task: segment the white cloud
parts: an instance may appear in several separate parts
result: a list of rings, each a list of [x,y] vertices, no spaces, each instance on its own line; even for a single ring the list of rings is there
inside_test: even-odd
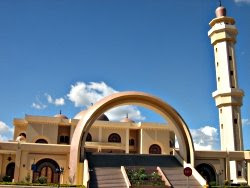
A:
[[[74,103],[75,107],[88,107],[95,103],[101,99],[114,93],[115,93],[119,92],[117,91],[103,82],[91,82],[87,84],[83,82],[78,82],[74,85],[72,85],[69,94],[67,94],[69,100]],[[111,121],[118,121],[125,117],[127,113],[131,119],[140,121],[145,119],[146,118],[141,115],[141,113],[136,107],[132,106],[122,106],[110,110],[105,113]]]
[[[60,98],[55,99],[54,104],[57,106],[61,106],[65,104],[65,102],[63,98],[62,97]]]
[[[242,119],[242,124],[243,126],[248,125],[250,125],[250,119]]]
[[[198,129],[190,129],[193,140],[195,149],[198,150],[212,150],[217,149],[219,140],[218,134],[218,130],[214,127],[209,126],[205,126]]]
[[[250,0],[234,0],[235,3],[243,3],[250,4]]]
[[[67,95],[70,101],[71,101],[74,103],[75,107],[79,107],[83,106],[87,107],[90,106],[98,101],[102,98],[117,92],[117,91],[112,88],[108,86],[103,82],[98,83],[94,82],[89,82],[91,83],[87,84],[83,82],[77,82],[76,84],[71,86],[71,89],[68,95]]]
[[[51,96],[47,94],[44,95],[48,97],[47,98],[48,103],[53,103],[53,100]]]
[[[11,139],[13,135],[14,129],[6,125],[4,122],[0,121],[0,141],[6,141]]]
[[[66,103],[65,102],[64,98],[60,97],[60,98],[53,99],[52,96],[46,93],[45,94],[45,95],[47,98],[48,103],[53,104],[57,106],[62,106]]]
[[[126,106],[117,107],[110,110],[105,113],[107,115],[110,120],[115,121],[119,121],[127,116],[125,115],[128,114],[129,118],[133,120],[140,121],[145,120],[145,118],[137,108],[133,106],[126,105]]]
[[[48,106],[46,105],[45,105],[39,102],[37,103],[33,102],[32,105],[32,107],[39,110],[44,109]]]

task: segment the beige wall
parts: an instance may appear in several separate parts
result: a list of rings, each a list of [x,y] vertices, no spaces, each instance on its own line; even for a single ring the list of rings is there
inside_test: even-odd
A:
[[[90,133],[92,137],[92,141],[95,142],[99,142],[99,131],[101,130],[98,130],[102,128],[98,127],[93,127],[93,125],[90,129],[89,133]]]
[[[168,130],[154,129],[141,129],[141,134],[140,153],[143,154],[148,154],[149,152],[149,147],[153,144],[157,144],[161,147],[162,151],[162,154],[168,154],[170,153],[169,142],[169,132]]]
[[[30,143],[34,142],[38,139],[42,138],[47,140],[49,144],[57,144],[58,126],[59,125],[43,124],[29,124],[27,130],[26,134],[27,138],[27,142],[31,142]]]
[[[126,140],[126,129],[114,129],[116,128],[112,129],[102,128],[102,140],[100,141],[104,142],[108,142],[108,136],[109,138],[110,134],[115,133],[119,134],[121,138],[121,144],[124,144],[125,146]]]

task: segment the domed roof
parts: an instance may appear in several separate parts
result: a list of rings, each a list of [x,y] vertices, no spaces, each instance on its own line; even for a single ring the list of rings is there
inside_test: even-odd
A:
[[[124,118],[119,122],[127,122],[134,123],[134,121],[128,118],[128,113],[125,118]]]
[[[99,116],[97,120],[102,121],[109,121],[108,117],[104,114],[100,115],[102,116]]]
[[[220,6],[216,9],[215,14],[216,12],[216,17],[218,18],[224,16],[226,16],[226,8],[222,6]]]
[[[78,119],[79,120],[85,115],[86,111],[87,110],[84,110],[75,115],[76,116],[72,119]],[[103,114],[96,120],[103,121],[109,121],[108,117],[104,114]]]
[[[134,123],[134,121],[126,117],[127,118],[123,118],[120,122],[129,122]]]
[[[69,118],[65,115],[61,113],[61,109],[60,112],[60,113],[53,116],[55,117],[63,119],[67,119]]]
[[[78,119],[79,120],[85,115],[86,111],[87,110],[83,110],[81,111],[77,114],[75,115],[73,119]]]

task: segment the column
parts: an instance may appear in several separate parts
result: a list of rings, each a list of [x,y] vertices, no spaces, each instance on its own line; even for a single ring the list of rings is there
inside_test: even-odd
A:
[[[225,167],[226,171],[226,180],[229,181],[230,181],[230,165],[229,156],[227,156],[225,160],[226,160],[226,169]]]
[[[21,158],[22,154],[21,149],[19,149],[16,151],[15,162],[15,167],[14,178],[14,182],[18,182],[19,180],[20,171],[21,165]]]
[[[102,142],[102,127],[99,127],[98,138],[98,142]]]
[[[247,163],[247,178],[248,186],[250,186],[250,160],[248,160]]]
[[[1,175],[2,171],[2,166],[3,158],[3,154],[0,154],[0,177],[4,176],[3,175],[2,173]]]
[[[129,129],[126,129],[126,134],[125,147],[125,152],[128,153],[129,153]]]

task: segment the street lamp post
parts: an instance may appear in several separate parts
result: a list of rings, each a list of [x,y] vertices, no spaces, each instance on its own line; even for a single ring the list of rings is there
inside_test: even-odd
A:
[[[63,175],[64,169],[63,167],[58,167],[60,168],[56,168],[56,173],[60,174],[59,175],[59,181],[58,188],[60,187],[60,177],[62,173]]]

